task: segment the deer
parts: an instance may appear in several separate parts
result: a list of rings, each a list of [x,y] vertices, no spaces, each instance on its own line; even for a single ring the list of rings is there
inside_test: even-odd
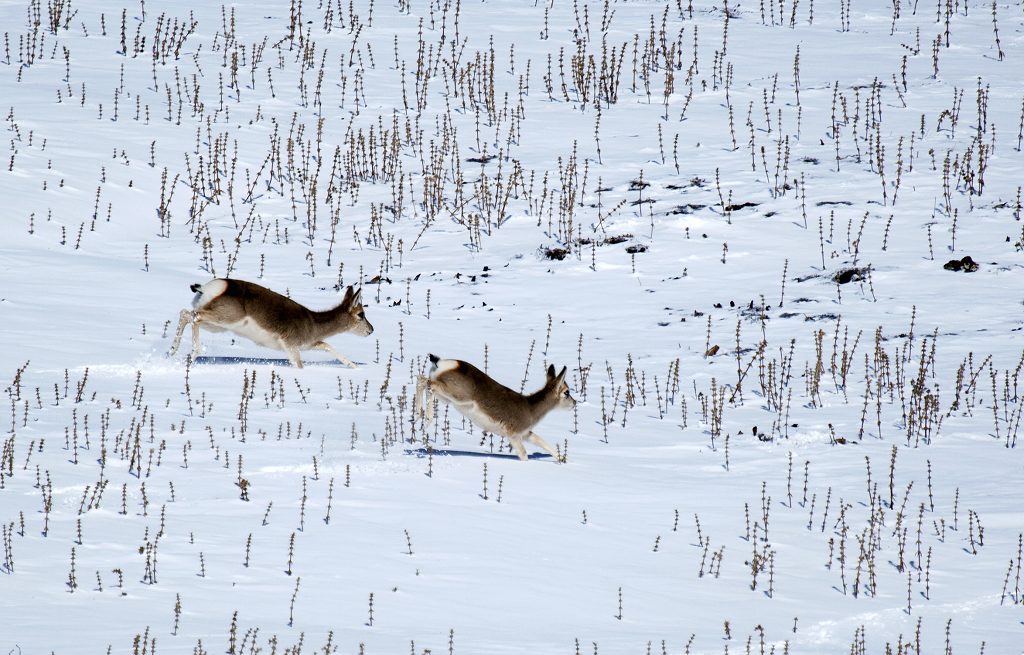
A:
[[[334,308],[321,311],[312,310],[285,296],[252,282],[227,278],[216,278],[202,284],[197,283],[190,286],[195,295],[192,301],[192,308],[181,311],[176,334],[169,355],[173,356],[177,352],[185,327],[192,323],[192,357],[197,357],[200,349],[199,335],[201,327],[213,332],[229,331],[246,338],[262,346],[285,351],[293,367],[303,368],[299,350],[317,349],[327,351],[342,363],[352,368],[357,368],[356,364],[339,353],[323,339],[333,335],[348,332],[361,336],[369,336],[374,328],[367,319],[361,301],[361,292],[348,285],[342,302]]]
[[[508,439],[522,461],[527,461],[528,455],[523,442],[530,442],[550,454],[557,462],[561,462],[559,453],[532,430],[552,410],[558,408],[572,409],[576,404],[564,379],[567,371],[564,366],[556,375],[554,365],[549,365],[544,386],[536,392],[525,395],[504,386],[470,363],[455,359],[444,359],[428,354],[431,367],[427,376],[418,375],[414,403],[414,415],[423,417],[427,426],[433,422],[433,400],[435,396],[447,402],[483,430],[500,435]]]

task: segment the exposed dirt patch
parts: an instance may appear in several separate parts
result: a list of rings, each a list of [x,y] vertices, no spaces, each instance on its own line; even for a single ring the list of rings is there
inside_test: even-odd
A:
[[[970,273],[978,270],[979,264],[969,256],[966,256],[959,260],[955,259],[950,260],[942,266],[946,270]]]
[[[546,247],[541,249],[541,252],[544,257],[550,260],[556,260],[560,261],[565,259],[569,252],[567,249],[559,247]]]
[[[689,215],[706,208],[706,205],[700,204],[688,204],[684,205],[680,205],[667,212],[668,215]]]
[[[845,284],[856,281],[862,281],[866,280],[869,269],[865,267],[850,267],[838,271],[832,275],[832,280],[839,284]]]
[[[752,202],[744,202],[742,203],[738,203],[725,205],[725,211],[730,212],[736,211],[748,208],[753,208],[759,206],[760,203]]]

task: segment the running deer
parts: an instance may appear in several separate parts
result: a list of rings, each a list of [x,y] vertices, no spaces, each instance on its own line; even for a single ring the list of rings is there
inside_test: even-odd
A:
[[[573,408],[576,404],[565,381],[566,367],[556,374],[553,366],[548,366],[545,385],[539,390],[529,395],[521,394],[499,383],[471,364],[461,360],[441,359],[430,353],[431,368],[427,376],[418,376],[414,405],[415,416],[423,415],[428,425],[433,421],[433,396],[437,396],[449,403],[483,430],[507,437],[522,461],[529,459],[523,441],[528,441],[551,454],[557,462],[561,460],[558,452],[531,430],[554,408]]]
[[[291,299],[257,284],[237,279],[217,278],[203,284],[193,284],[190,288],[195,293],[191,309],[182,310],[176,334],[170,353],[174,355],[177,351],[186,325],[192,323],[193,358],[198,355],[200,326],[212,332],[230,331],[263,346],[284,351],[295,368],[303,368],[299,351],[305,349],[320,349],[328,352],[348,366],[356,369],[356,365],[323,340],[332,335],[349,332],[365,337],[373,332],[373,326],[367,321],[361,301],[361,291],[348,287],[341,303],[334,308],[323,311],[311,310]]]

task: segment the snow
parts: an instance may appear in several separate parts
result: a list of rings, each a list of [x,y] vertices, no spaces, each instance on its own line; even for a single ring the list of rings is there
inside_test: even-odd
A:
[[[1021,250],[1022,3],[871,3],[509,2],[255,2],[227,5],[0,2],[5,38],[0,67],[8,156],[0,175],[7,222],[0,248],[4,418],[0,464],[0,653],[525,653],[1024,653],[1020,486]],[[166,355],[191,284],[220,276],[252,280],[318,310],[338,303],[347,284],[361,286],[372,336],[336,335],[327,341],[359,365],[357,370],[308,350],[298,371],[279,353],[226,333],[203,333],[200,359]],[[412,391],[431,354],[470,361],[512,389],[537,390],[548,365],[566,366],[577,408],[549,414],[535,430],[568,457],[560,465],[528,444],[529,462],[443,405],[432,427],[412,417]],[[967,255],[980,264],[971,274],[942,268]]]

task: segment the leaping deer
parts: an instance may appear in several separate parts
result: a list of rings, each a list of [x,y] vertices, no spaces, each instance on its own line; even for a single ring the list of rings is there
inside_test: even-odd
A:
[[[567,370],[564,366],[557,375],[553,366],[548,366],[546,383],[540,390],[528,395],[521,394],[499,383],[473,365],[461,360],[442,359],[430,353],[431,368],[427,376],[418,376],[414,405],[415,416],[423,415],[428,425],[433,419],[433,396],[438,396],[452,405],[481,429],[506,437],[515,449],[521,461],[529,459],[523,441],[528,441],[541,448],[560,461],[559,453],[534,432],[533,428],[554,408],[573,408],[577,404],[564,380]]]
[[[289,298],[257,284],[237,279],[217,278],[203,284],[192,284],[190,288],[195,293],[191,309],[182,310],[170,354],[174,355],[177,351],[186,325],[192,323],[193,358],[198,355],[200,326],[212,332],[230,331],[263,346],[284,351],[295,368],[303,368],[299,352],[303,349],[321,349],[330,353],[341,362],[352,368],[357,366],[323,340],[332,335],[349,332],[365,337],[373,332],[373,326],[367,321],[361,301],[361,291],[349,286],[341,303],[334,308],[322,311],[312,310]]]

